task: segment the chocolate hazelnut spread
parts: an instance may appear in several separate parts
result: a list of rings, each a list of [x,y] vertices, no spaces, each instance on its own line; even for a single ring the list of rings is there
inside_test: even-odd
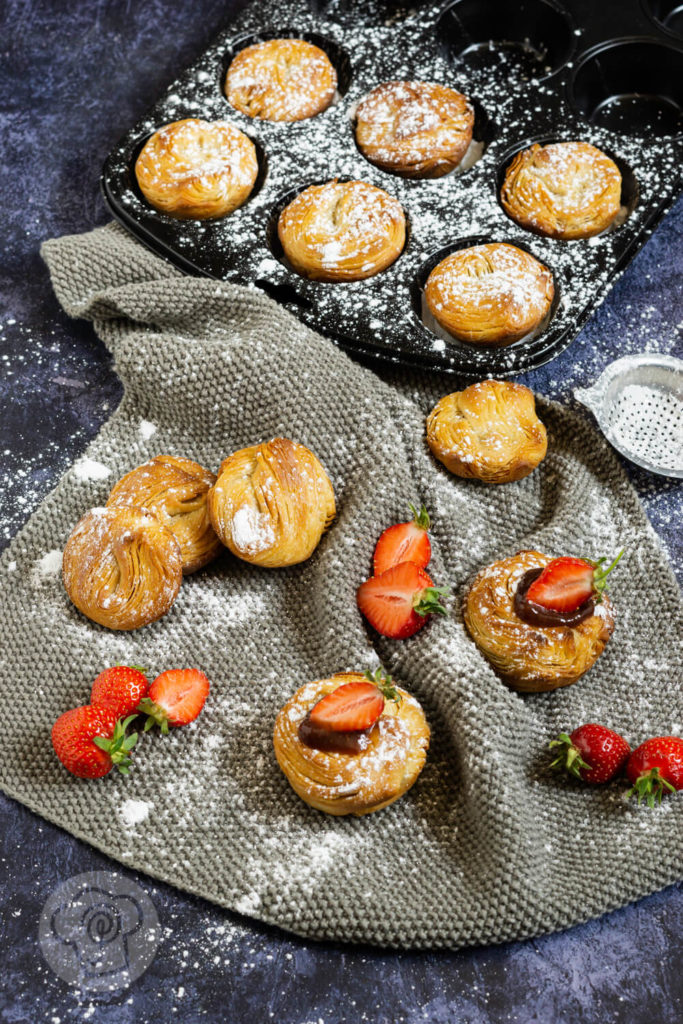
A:
[[[310,721],[310,711],[299,725],[298,734],[300,741],[311,748],[327,752],[356,754],[366,750],[370,743],[370,738],[374,725],[365,730],[349,731],[345,732],[341,731],[337,732],[321,728]]]
[[[538,567],[527,571],[520,579],[514,597],[514,612],[523,621],[532,625],[551,627],[556,626],[575,627],[594,613],[595,604],[594,597],[590,598],[572,612],[562,613],[544,607],[528,600],[526,595],[532,583],[541,575],[544,567]]]

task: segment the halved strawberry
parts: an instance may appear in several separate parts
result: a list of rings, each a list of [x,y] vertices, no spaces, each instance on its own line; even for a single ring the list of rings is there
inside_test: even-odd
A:
[[[403,638],[411,636],[423,627],[431,614],[447,614],[446,609],[441,603],[440,598],[449,594],[448,588],[435,587],[424,569],[410,562],[403,562],[364,582],[357,590],[357,601],[360,611],[377,631],[386,637]]]
[[[108,707],[116,713],[117,717],[125,717],[136,711],[140,702],[147,694],[149,687],[149,682],[142,669],[137,666],[118,665],[101,671],[94,681],[91,692],[91,704]]]
[[[316,703],[310,711],[302,724],[306,727],[307,736],[303,741],[309,743],[312,738],[315,747],[316,731],[326,733],[354,733],[369,730],[380,718],[386,701],[391,701],[400,706],[402,698],[390,675],[386,674],[382,668],[377,668],[374,673],[366,671],[365,676],[368,682],[358,681],[343,684]],[[341,746],[340,751],[354,748]],[[334,749],[323,746],[319,749]]]
[[[424,504],[419,511],[411,504],[409,508],[413,514],[413,520],[391,526],[382,533],[375,548],[373,559],[374,574],[378,575],[401,562],[409,561],[423,568],[427,566],[431,557],[431,546],[428,534],[430,519]]]
[[[149,716],[143,730],[148,731],[156,724],[160,725],[162,734],[168,733],[169,725],[180,726],[188,724],[196,719],[203,707],[209,692],[210,686],[207,676],[198,669],[179,669],[165,671],[154,680],[150,687],[148,695],[140,702],[139,711]]]
[[[594,561],[572,557],[562,557],[552,560],[543,570],[527,591],[526,598],[529,602],[554,611],[565,613],[573,612],[592,597],[598,604],[601,600],[606,578],[615,567],[623,555],[623,549],[606,569],[603,569],[604,558]]]
[[[309,716],[311,724],[326,731],[337,732],[359,731],[369,729],[379,718],[384,707],[385,700],[383,695],[375,685],[369,682],[353,682],[344,684],[325,696],[311,709]]]

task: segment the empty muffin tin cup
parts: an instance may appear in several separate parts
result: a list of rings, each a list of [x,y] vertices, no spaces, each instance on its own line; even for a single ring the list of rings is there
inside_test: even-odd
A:
[[[679,0],[643,0],[644,9],[660,28],[678,37],[683,37],[683,3]]]
[[[576,110],[592,124],[617,133],[665,138],[683,134],[683,52],[673,46],[643,38],[610,41],[589,51],[579,62],[571,86],[571,101]]]
[[[574,29],[567,12],[552,0],[523,0],[513,3],[508,0],[457,0],[446,9],[439,21],[436,34],[447,56],[454,62],[464,62],[469,68],[493,72],[498,71],[505,78],[511,75],[526,79],[547,77],[561,68],[570,57],[575,45]]]
[[[655,354],[640,354],[621,358],[608,366],[592,388],[574,390],[575,397],[594,414],[605,437],[625,458],[648,471],[670,477],[683,478],[683,361],[671,356]]]

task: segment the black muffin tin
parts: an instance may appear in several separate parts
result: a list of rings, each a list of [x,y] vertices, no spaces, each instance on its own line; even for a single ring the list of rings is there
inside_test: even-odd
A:
[[[472,376],[515,374],[540,365],[563,351],[681,189],[683,146],[683,17],[678,5],[661,0],[564,0],[461,0],[405,5],[376,0],[268,0],[252,3],[113,150],[103,167],[102,186],[110,210],[136,237],[186,271],[261,288],[309,324],[353,351],[378,358]],[[550,322],[539,335],[504,348],[480,347],[438,337],[422,321],[422,284],[438,259],[468,242],[509,241],[531,252],[554,272],[556,297]],[[333,179],[362,179],[385,189],[402,203],[409,224],[404,252],[389,269],[365,281],[335,284],[305,281],[283,262],[276,231],[278,213],[304,186]],[[186,117],[230,120],[256,143],[260,165],[259,180],[244,207],[218,221],[179,221],[155,211],[142,197],[135,182],[134,163],[145,140],[163,124]],[[380,170],[366,160],[354,144],[354,106],[375,85],[391,79],[423,79],[450,85],[469,96],[475,109],[474,137],[482,153],[471,167],[436,180],[410,181]],[[545,238],[526,231],[506,216],[499,201],[499,186],[511,156],[531,143],[579,139],[595,144],[619,163],[623,177],[622,203],[629,213],[622,226],[594,239],[566,241]],[[235,52],[252,42],[286,35],[306,39],[322,47],[338,69],[339,99],[319,116],[297,123],[273,123],[248,118],[231,107],[223,93],[224,74]]]

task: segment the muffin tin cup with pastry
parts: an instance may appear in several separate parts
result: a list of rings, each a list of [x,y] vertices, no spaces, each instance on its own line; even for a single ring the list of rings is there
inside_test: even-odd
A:
[[[683,157],[683,45],[656,29],[635,0],[596,12],[588,0],[565,0],[566,17],[558,6],[537,0],[508,18],[503,5],[483,0],[479,14],[467,0],[441,0],[387,20],[386,7],[377,0],[320,6],[302,0],[267,1],[249,6],[114,149],[103,170],[103,188],[112,212],[143,241],[188,271],[260,287],[309,324],[358,353],[474,377],[513,375],[548,361],[569,344],[604,293],[610,280],[635,252],[680,188],[679,168]],[[511,230],[525,239],[536,258],[553,271],[556,293],[563,295],[546,327],[534,336],[501,349],[457,345],[429,330],[411,298],[422,269],[431,255],[474,235],[483,242],[512,241]],[[360,180],[389,193],[403,209],[411,230],[400,258],[370,278],[342,283],[311,280],[295,272],[273,251],[272,212],[284,195],[300,193],[308,182]],[[250,138],[268,167],[244,203],[227,216],[212,221],[176,220],[154,209],[135,186],[134,165],[142,143],[160,127],[186,117],[228,121]],[[589,143],[616,161],[624,179],[626,221],[607,233],[568,242],[531,233],[509,219],[500,202],[500,171],[524,146],[543,141]],[[484,143],[482,156],[473,165],[434,179],[410,179],[380,168],[358,150],[355,132],[356,108],[377,86],[398,81],[437,83],[466,96],[474,111],[473,139]],[[336,70],[339,94],[322,112],[295,122],[276,122],[248,116],[230,104],[223,89],[229,64],[241,50],[266,39],[299,38],[323,50]],[[529,67],[511,68],[515,47],[498,45],[499,38],[514,43]],[[627,41],[607,40],[616,33],[634,35]],[[636,110],[632,96],[645,97]]]
[[[380,189],[344,175],[333,179],[311,181],[282,195],[271,210],[266,227],[268,245],[272,253],[290,272],[303,280],[307,279],[319,284],[346,285],[384,273],[402,257],[410,238],[410,222],[404,210],[388,189]],[[316,232],[315,218],[325,209],[326,193],[339,193],[338,208],[347,203],[353,206],[356,193],[360,193],[360,210],[335,212],[335,220],[343,219],[342,225],[336,227],[334,236],[327,236],[324,229]],[[364,223],[369,219],[365,196],[377,207],[373,225]],[[364,232],[354,245],[352,236]]]
[[[545,345],[546,334],[562,306],[563,294],[562,286],[552,264],[539,257],[535,238],[531,235],[525,236],[503,232],[495,238],[483,235],[462,238],[429,255],[419,269],[411,290],[412,313],[444,344],[454,348],[459,348],[470,354],[472,359],[488,365],[497,350],[508,352],[532,352]],[[537,265],[539,275],[543,271],[550,276],[548,297],[536,323],[530,322],[522,337],[509,336],[513,327],[508,323],[508,337],[502,326],[497,341],[489,339],[478,340],[472,335],[466,340],[459,337],[434,315],[428,300],[428,282],[434,279],[434,272],[452,256],[470,250],[487,249],[493,246],[508,246],[520,251],[532,260],[531,266]],[[525,321],[527,312],[523,302],[516,315]],[[514,307],[514,295],[504,297],[503,308],[508,301]],[[504,309],[499,311],[498,318],[506,321]],[[475,319],[477,311],[474,307],[470,312]],[[517,319],[511,307],[512,320]],[[488,326],[495,327],[493,321]]]
[[[602,145],[598,148],[580,140],[570,140],[551,135],[541,135],[522,140],[503,153],[497,167],[497,190],[500,206],[506,216],[516,226],[529,233],[529,237],[546,237],[561,243],[587,242],[592,246],[599,244],[590,240],[618,231],[633,213],[639,201],[639,189],[637,177],[631,165],[611,147]],[[516,165],[533,162],[534,155],[546,155],[569,148],[574,145],[584,150],[594,150],[587,157],[598,161],[601,173],[610,172],[603,165],[612,163],[620,179],[617,188],[616,199],[596,196],[594,201],[587,203],[587,223],[563,234],[557,223],[557,215],[543,203],[546,196],[552,201],[552,194],[562,190],[561,173],[557,174],[551,170],[537,191],[530,190],[537,209],[532,211],[522,198],[517,202],[510,189]]]

